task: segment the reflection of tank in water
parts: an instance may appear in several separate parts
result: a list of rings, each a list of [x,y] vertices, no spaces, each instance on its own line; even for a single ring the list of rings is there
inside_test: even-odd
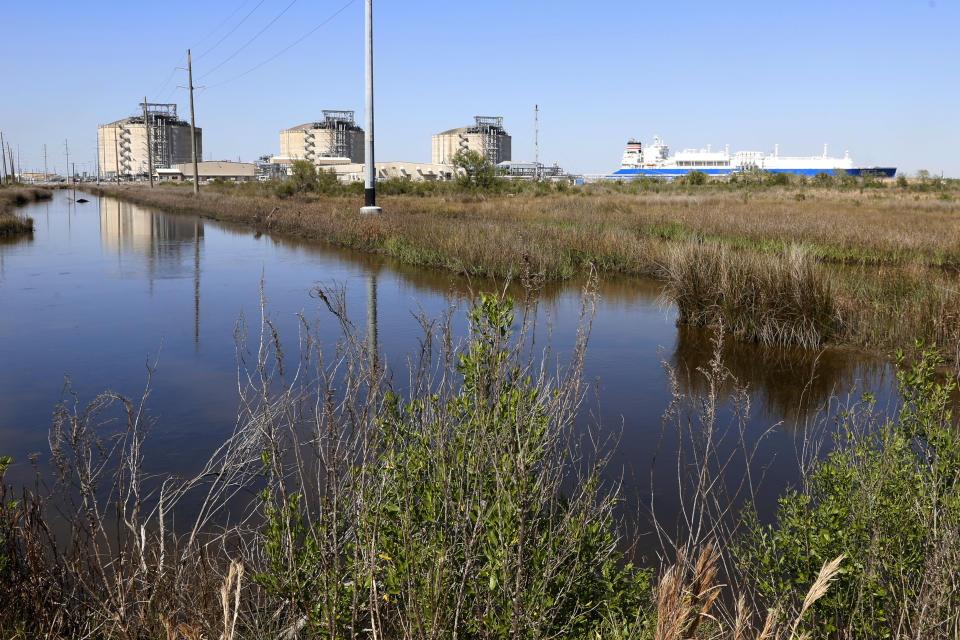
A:
[[[887,388],[889,384],[883,378],[890,373],[890,366],[880,359],[867,357],[849,350],[827,349],[819,352],[798,347],[777,347],[743,343],[729,337],[722,344],[722,363],[739,384],[748,384],[750,393],[756,392],[767,416],[783,419],[788,427],[800,425],[813,416],[834,396],[843,397],[850,393],[869,392]],[[677,330],[677,345],[669,363],[677,371],[677,380],[685,394],[693,396],[708,393],[707,377],[699,370],[708,370],[714,353],[714,331],[680,326]],[[717,390],[724,394],[732,391],[733,380],[728,378],[725,389]]]
[[[198,221],[184,217],[166,215],[141,208],[133,204],[108,198],[99,198],[101,245],[105,253],[114,253],[122,260],[129,256],[139,256],[146,259],[146,264],[138,265],[121,263],[125,267],[145,267],[152,279],[190,277],[193,266],[194,252],[203,237],[203,225]]]

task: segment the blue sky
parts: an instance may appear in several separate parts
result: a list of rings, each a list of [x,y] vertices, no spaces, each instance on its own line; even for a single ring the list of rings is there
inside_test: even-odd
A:
[[[960,177],[960,9],[957,2],[900,0],[896,2],[707,2],[567,1],[403,2],[375,0],[377,159],[429,161],[431,133],[470,123],[474,115],[502,115],[513,140],[513,159],[533,159],[533,104],[541,107],[541,159],[577,172],[598,173],[615,169],[627,138],[661,136],[675,150],[692,147],[771,150],[777,142],[783,155],[819,154],[827,142],[832,156],[849,149],[857,164],[894,166],[911,173],[921,168]],[[93,169],[97,125],[133,114],[145,93],[152,102],[177,102],[181,115],[189,115],[184,72],[172,70],[185,62],[185,49],[193,49],[195,83],[209,87],[196,93],[197,124],[203,128],[205,158],[247,160],[279,150],[279,130],[318,118],[323,108],[352,109],[363,119],[363,1],[339,0],[225,0],[221,2],[48,2],[38,5],[5,1],[0,18],[4,34],[0,129],[21,154],[24,169],[42,168],[41,147],[47,143],[50,167],[64,168],[63,140],[68,139],[77,168]],[[288,52],[242,76],[331,17],[337,15]]]

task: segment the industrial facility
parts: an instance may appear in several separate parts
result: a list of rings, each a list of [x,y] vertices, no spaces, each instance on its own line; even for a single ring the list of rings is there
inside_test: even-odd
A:
[[[385,180],[393,178],[406,179],[414,181],[446,181],[453,180],[458,173],[457,169],[450,165],[441,165],[425,163],[397,161],[391,162],[375,162],[375,169],[376,181]],[[341,164],[332,164],[323,168],[334,172],[340,182],[348,183],[363,181],[365,164],[361,163],[343,163]]]
[[[257,166],[253,163],[249,163],[226,161],[204,161],[197,163],[197,175],[200,183],[214,179],[237,182],[251,181],[256,179]],[[176,163],[169,168],[157,169],[155,172],[157,177],[161,180],[176,182],[193,179],[193,163]]]
[[[539,162],[505,161],[496,165],[497,171],[501,176],[513,179],[526,180],[568,180],[574,178],[568,174],[556,163],[549,166]]]
[[[189,123],[178,119],[176,104],[140,103],[143,113],[107,124],[98,126],[98,160],[100,177],[111,180],[118,174],[125,178],[148,175],[149,159],[152,158],[154,171],[171,168],[175,164],[192,162],[192,152]],[[196,151],[198,159],[202,157],[202,130],[196,127]],[[150,146],[148,157],[148,125]]]
[[[273,164],[289,164],[298,159],[308,160],[317,165],[331,164],[329,159],[338,158],[341,162],[360,163],[364,162],[364,130],[355,123],[354,111],[336,110],[323,110],[323,120],[305,123],[280,132],[280,154],[272,159]]]
[[[449,165],[459,150],[474,150],[485,156],[493,166],[511,160],[511,138],[503,129],[503,117],[475,116],[475,125],[452,129],[433,135],[431,141],[431,163]]]

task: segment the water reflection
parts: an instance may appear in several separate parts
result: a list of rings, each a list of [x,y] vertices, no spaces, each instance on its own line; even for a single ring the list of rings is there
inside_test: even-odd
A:
[[[366,341],[366,348],[369,365],[371,372],[376,372],[378,365],[378,355],[379,345],[377,331],[377,282],[375,273],[371,273],[367,275],[367,296],[366,300],[367,304],[366,313],[367,320]]]
[[[29,452],[46,450],[50,410],[61,392],[64,374],[72,375],[85,399],[108,387],[135,398],[142,390],[144,356],[162,351],[162,363],[149,398],[159,426],[153,436],[153,470],[187,472],[197,467],[234,427],[237,401],[237,347],[234,334],[240,314],[256,325],[262,281],[268,314],[286,345],[295,345],[300,323],[296,314],[317,315],[317,331],[324,344],[331,345],[341,338],[339,326],[309,293],[317,283],[344,285],[347,310],[361,332],[365,313],[365,346],[375,368],[404,384],[404,364],[423,336],[417,314],[436,319],[455,307],[451,325],[457,339],[467,334],[466,308],[477,291],[502,291],[506,283],[404,265],[388,257],[358,253],[319,242],[275,235],[256,236],[246,227],[160,212],[109,199],[91,198],[89,204],[74,204],[60,191],[51,202],[31,204],[22,212],[36,219],[34,239],[0,247],[0,385],[10,391],[0,404],[0,450],[24,461]],[[706,388],[696,369],[707,364],[712,352],[708,332],[674,327],[674,310],[659,303],[660,285],[653,280],[622,277],[603,279],[583,373],[594,395],[582,413],[583,424],[622,429],[619,459],[639,472],[634,489],[646,492],[647,466],[660,438],[663,412],[670,399],[658,352],[680,371],[685,392],[701,394]],[[753,390],[756,422],[801,422],[831,394],[890,388],[892,382],[883,363],[842,350],[813,354],[797,349],[768,349],[727,342],[723,354],[727,366]],[[539,290],[537,349],[549,342],[551,359],[561,362],[575,341],[583,281],[545,283]],[[520,305],[526,297],[521,283],[508,285]],[[200,326],[202,297],[204,325]]]
[[[146,276],[152,293],[154,280],[183,278],[191,274],[193,282],[193,340],[195,349],[199,347],[200,291],[200,276],[201,246],[204,234],[203,225],[199,218],[172,216],[139,207],[131,203],[105,198],[98,198],[100,222],[100,244],[105,255],[115,255],[117,259],[117,276],[122,279],[139,279]],[[130,256],[140,258],[132,263],[128,260]]]
[[[106,198],[99,198],[101,247],[105,254],[117,256],[119,269],[117,273],[120,278],[139,278],[146,274],[149,279],[180,278],[199,270],[199,254],[204,234],[203,223],[197,218],[167,215],[141,208],[133,204]],[[139,259],[131,264],[124,259],[131,256]]]
[[[723,364],[740,384],[746,384],[767,418],[782,420],[788,428],[801,425],[824,406],[832,396],[843,396],[857,389],[876,390],[887,388],[892,371],[889,364],[851,350],[832,348],[816,351],[793,347],[775,347],[746,344],[727,337],[722,343],[721,351]],[[708,392],[706,377],[698,370],[707,369],[715,350],[715,332],[703,329],[678,327],[675,348],[669,363],[678,371],[678,381],[683,391],[691,396]],[[733,381],[728,379],[727,387],[720,392],[730,392]]]

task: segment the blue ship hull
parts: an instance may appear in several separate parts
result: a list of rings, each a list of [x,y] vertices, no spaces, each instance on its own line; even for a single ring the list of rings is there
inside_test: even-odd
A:
[[[697,168],[639,168],[635,169],[620,169],[606,177],[613,179],[633,179],[641,177],[655,177],[668,178],[681,177],[692,171],[696,171],[713,176],[727,175],[740,171],[735,169]],[[822,169],[772,169],[763,171],[767,173],[785,173],[809,176],[814,176],[821,173],[836,174],[841,171],[848,175],[854,176],[871,175],[871,176],[893,178],[896,173],[896,167],[872,167],[868,168],[836,169],[827,172]]]

